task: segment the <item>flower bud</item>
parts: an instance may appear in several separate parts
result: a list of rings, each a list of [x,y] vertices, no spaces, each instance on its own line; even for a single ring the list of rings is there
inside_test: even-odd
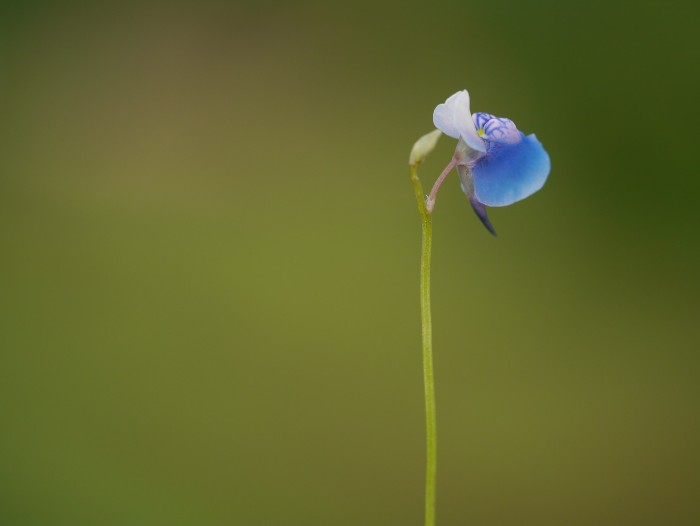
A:
[[[409,159],[409,165],[416,166],[425,160],[425,159],[434,149],[441,135],[441,131],[436,129],[431,132],[420,137],[415,143],[411,151]]]

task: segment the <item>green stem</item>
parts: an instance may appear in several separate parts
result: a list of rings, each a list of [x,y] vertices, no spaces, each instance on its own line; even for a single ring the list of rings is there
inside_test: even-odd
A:
[[[420,292],[423,360],[425,408],[426,414],[426,475],[425,498],[425,526],[435,526],[435,519],[437,452],[436,410],[432,347],[432,330],[430,300],[430,276],[432,233],[432,215],[426,204],[422,186],[418,178],[416,166],[410,166],[411,181],[414,187],[422,225],[422,236]]]
[[[437,450],[436,411],[432,348],[432,330],[430,300],[430,276],[432,233],[431,216],[423,217],[422,226],[421,286],[421,309],[422,331],[424,384],[426,419],[426,445],[427,449],[426,466],[425,526],[434,526],[435,520],[436,473],[437,465]]]

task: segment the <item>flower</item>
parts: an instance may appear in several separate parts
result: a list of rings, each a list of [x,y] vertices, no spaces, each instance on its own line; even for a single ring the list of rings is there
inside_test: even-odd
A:
[[[445,134],[459,140],[453,160],[457,167],[462,187],[478,217],[491,233],[496,235],[486,213],[486,206],[508,206],[531,195],[543,187],[551,168],[549,156],[534,134],[526,135],[519,131],[513,121],[484,113],[470,114],[470,97],[465,89],[449,97],[444,104],[440,104],[434,109],[433,120],[436,127]]]

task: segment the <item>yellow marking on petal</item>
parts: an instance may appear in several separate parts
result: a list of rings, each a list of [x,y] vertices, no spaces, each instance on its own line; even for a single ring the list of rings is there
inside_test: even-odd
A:
[[[477,130],[478,135],[483,138],[484,137],[486,136],[486,133],[484,129],[482,128],[481,128]]]

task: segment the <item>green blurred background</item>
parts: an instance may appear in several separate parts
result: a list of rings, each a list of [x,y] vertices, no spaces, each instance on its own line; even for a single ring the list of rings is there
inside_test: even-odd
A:
[[[489,212],[500,237],[494,240],[475,218],[453,174],[441,191],[434,220],[434,321],[439,427],[439,525],[700,525],[699,236],[697,8],[689,2],[509,1],[412,2],[3,2],[0,21],[0,525],[335,525],[421,525],[424,436],[418,297],[419,221],[407,171],[407,156],[415,139],[432,129],[432,108],[458,89],[470,89],[473,109],[510,117],[526,132],[536,132],[552,156],[552,173],[544,190],[522,203]],[[455,142],[445,137],[420,173],[428,187],[449,159]]]

